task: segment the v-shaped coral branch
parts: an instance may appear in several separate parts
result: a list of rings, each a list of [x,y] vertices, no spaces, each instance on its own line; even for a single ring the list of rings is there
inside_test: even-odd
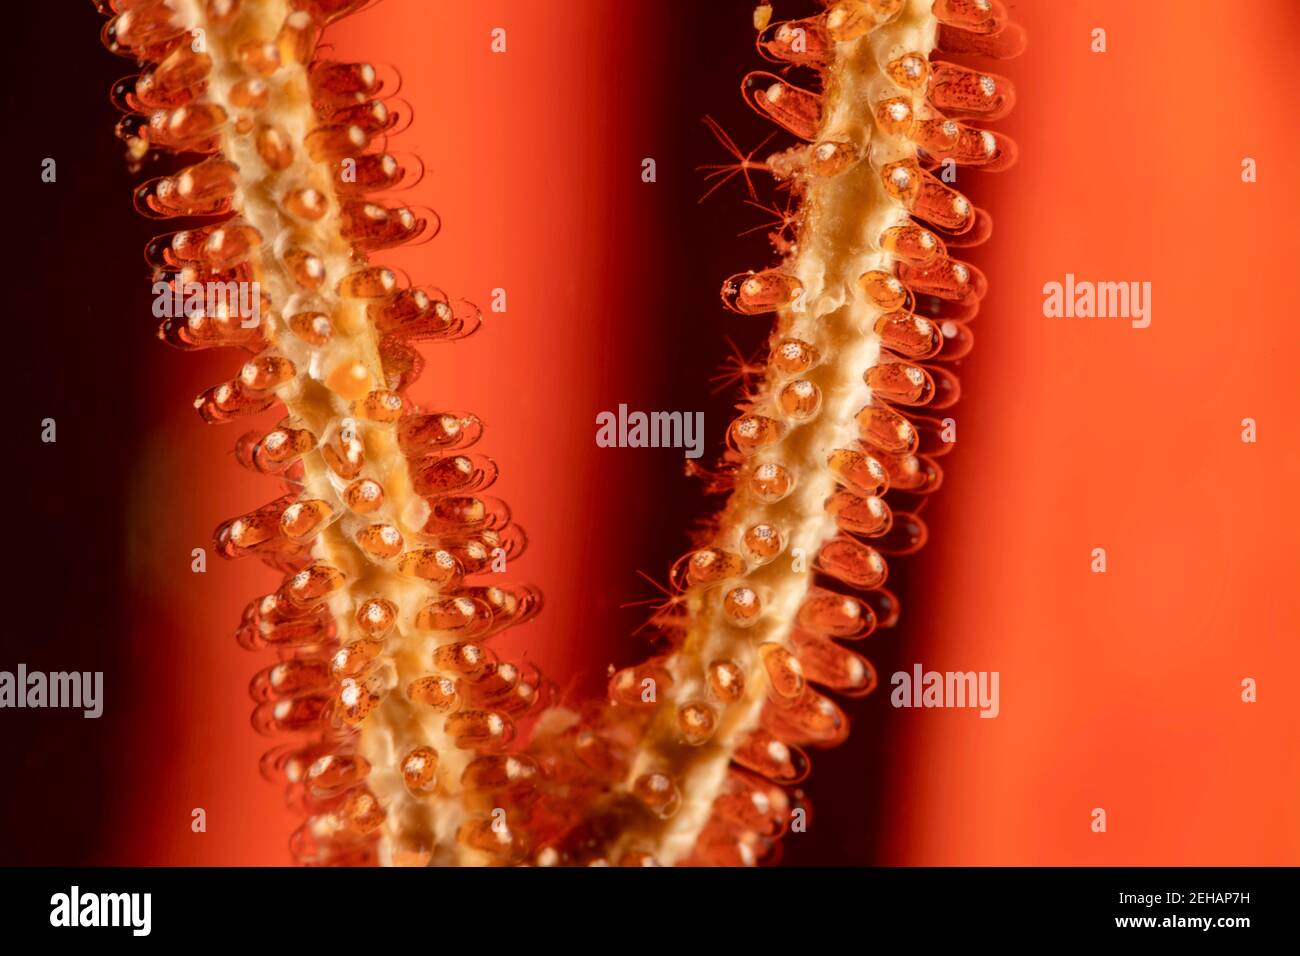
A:
[[[747,103],[804,143],[756,162],[771,136],[746,155],[711,117],[705,123],[737,162],[704,166],[713,191],[739,174],[753,203],[773,214],[779,265],[726,280],[723,302],[740,315],[777,315],[765,360],[735,359],[747,396],[728,433],[729,453],[710,481],[730,494],[705,543],[673,568],[652,623],[671,640],[669,650],[612,677],[607,698],[577,709],[545,706],[546,686],[537,672],[500,661],[482,642],[537,612],[538,594],[488,577],[525,546],[505,504],[481,494],[496,475],[492,461],[466,451],[483,431],[474,416],[416,409],[405,393],[422,366],[412,341],[460,338],[478,326],[477,310],[401,284],[367,255],[430,233],[428,218],[377,199],[408,175],[400,161],[370,146],[397,126],[379,73],[367,64],[334,62],[316,54],[322,28],[367,0],[103,0],[106,46],[144,66],[114,91],[127,115],[118,130],[136,160],[155,149],[208,157],[140,187],[136,205],[151,218],[202,217],[208,224],[160,236],[147,250],[163,291],[187,305],[163,323],[161,337],[180,348],[238,347],[252,354],[238,374],[195,401],[205,420],[222,423],[281,404],[287,415],[275,429],[239,440],[239,461],[284,482],[286,494],[218,528],[217,547],[226,556],[258,555],[286,574],[278,590],[249,604],[239,635],[245,647],[274,649],[278,658],[253,681],[256,727],[291,739],[263,761],[306,818],[290,844],[301,863],[751,864],[775,858],[778,837],[805,813],[796,785],[810,769],[803,747],[836,745],[848,732],[846,716],[821,689],[860,696],[877,685],[872,665],[845,645],[897,620],[885,557],[914,552],[926,538],[918,503],[938,486],[944,444],[933,420],[902,409],[946,409],[959,394],[949,364],[967,353],[984,278],[946,251],[987,238],[988,218],[929,171],[939,162],[1002,169],[1015,157],[1010,141],[962,121],[1004,113],[1013,98],[1005,80],[930,58],[935,49],[1012,56],[1024,42],[998,0],[840,0],[808,20],[760,25],[759,50],[769,59],[818,74],[810,89],[761,72],[741,84]],[[798,207],[760,205],[751,172],[777,175]],[[516,718],[541,712],[530,739],[516,741]]]

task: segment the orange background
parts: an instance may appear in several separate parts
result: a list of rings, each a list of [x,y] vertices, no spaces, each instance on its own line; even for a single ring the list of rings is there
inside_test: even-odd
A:
[[[903,584],[904,623],[869,642],[887,686],[849,709],[858,726],[846,746],[813,760],[813,830],[786,839],[789,863],[1056,864],[1271,864],[1300,862],[1294,677],[1297,667],[1297,387],[1289,364],[1300,350],[1294,271],[1297,186],[1288,174],[1296,9],[1284,0],[1244,4],[1225,29],[1220,5],[1037,1],[1013,7],[1031,34],[1027,55],[992,67],[1016,82],[1019,105],[1002,127],[1021,144],[1020,165],[997,177],[963,173],[957,183],[994,214],[995,237],[970,257],[991,277],[974,355],[963,363],[958,448],[944,462],[948,483],[926,510],[932,544],[893,570]],[[444,228],[433,243],[384,258],[424,282],[487,305],[493,287],[506,288],[510,306],[467,342],[432,347],[417,394],[428,406],[475,410],[489,426],[481,448],[502,467],[497,487],[533,540],[513,575],[540,584],[548,600],[542,618],[508,637],[503,650],[528,654],[576,696],[600,692],[606,664],[631,662],[646,649],[631,633],[644,614],[618,605],[653,593],[635,571],[661,576],[708,505],[672,454],[598,449],[593,415],[625,401],[633,408],[709,409],[711,454],[719,450],[727,396],[709,397],[708,373],[727,355],[726,334],[761,342],[762,328],[739,329],[712,297],[722,276],[766,263],[762,241],[712,242],[759,222],[734,184],[700,207],[698,164],[725,160],[698,125],[711,111],[749,147],[766,133],[734,94],[743,71],[764,68],[750,48],[749,3],[683,4],[480,2],[460,6],[389,0],[329,31],[337,56],[398,65],[416,122],[392,148],[421,153],[429,170],[407,201],[437,208]],[[247,681],[264,660],[238,650],[231,635],[243,604],[276,584],[261,565],[212,563],[204,577],[188,573],[189,549],[206,545],[217,522],[270,499],[275,486],[238,468],[229,451],[242,427],[204,428],[187,405],[190,394],[233,373],[234,355],[179,355],[145,341],[154,399],[128,514],[140,517],[128,560],[136,616],[128,755],[110,794],[119,824],[93,853],[97,862],[184,864],[285,863],[293,819],[255,769],[266,743],[248,728]],[[969,711],[895,711],[888,706],[888,673],[918,662],[937,670],[999,670],[1002,716],[982,721]],[[1152,282],[1153,325],[1136,331],[1123,320],[1044,319],[1041,286],[1069,272],[1084,280]],[[508,53],[489,52],[489,29],[507,28]],[[1259,703],[1240,703],[1241,678],[1259,681]],[[1258,444],[1239,441],[1241,418],[1259,421]],[[190,808],[207,809],[208,833],[190,833]],[[1259,161],[1259,183],[1240,182],[1242,157]],[[1091,28],[1107,29],[1109,52],[1089,52]],[[1091,808],[1107,809],[1108,833],[1089,832]],[[1107,548],[1108,573],[1089,572],[1092,548]],[[657,158],[658,183],[641,182],[641,158]]]
[[[961,445],[931,519],[935,545],[911,569],[937,582],[936,600],[911,608],[917,659],[937,669],[989,669],[1002,674],[1002,716],[992,721],[950,711],[902,712],[903,736],[886,771],[899,813],[886,856],[890,862],[952,864],[1292,864],[1300,862],[1297,666],[1300,511],[1300,391],[1292,362],[1300,343],[1293,275],[1298,245],[1292,220],[1300,192],[1289,168],[1295,136],[1273,118],[1287,113],[1297,74],[1291,48],[1300,13],[1288,2],[1242,3],[1227,28],[1211,3],[1033,2],[1014,8],[1030,33],[1030,50],[1005,68],[1020,90],[1017,108],[1004,126],[1022,147],[1020,165],[974,195],[994,211],[995,235],[979,260],[991,278],[959,412]],[[1090,280],[1151,281],[1153,324],[1139,331],[1122,320],[1043,319],[1041,285],[1069,273]],[[1248,416],[1260,423],[1258,444],[1242,444],[1240,421]],[[1090,573],[1092,548],[1107,549],[1108,573]],[[1242,704],[1240,681],[1257,679],[1259,703]],[[1258,160],[1259,182],[1241,182],[1242,157]],[[1089,51],[1094,27],[1107,30],[1108,53]],[[1088,828],[1094,807],[1108,811],[1104,836]]]

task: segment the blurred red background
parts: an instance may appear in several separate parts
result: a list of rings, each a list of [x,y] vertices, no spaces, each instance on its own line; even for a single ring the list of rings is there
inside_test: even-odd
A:
[[[886,686],[848,708],[856,727],[846,746],[814,758],[812,830],[786,838],[788,864],[1279,864],[1299,859],[1297,704],[1287,685],[1296,668],[1299,442],[1293,359],[1300,344],[1291,274],[1298,187],[1284,166],[1293,137],[1282,117],[1295,79],[1293,4],[1256,2],[1219,30],[1208,3],[1171,10],[1110,0],[1085,4],[1038,1],[1012,5],[1031,37],[1024,57],[991,67],[1016,83],[1019,104],[1002,127],[1021,144],[1021,163],[1003,175],[962,174],[957,185],[994,214],[994,239],[970,256],[991,278],[973,355],[963,363],[958,447],[944,462],[948,482],[926,511],[931,545],[896,568],[905,619],[867,644]],[[496,488],[532,540],[510,576],[538,584],[547,596],[543,616],[506,637],[577,698],[600,692],[607,667],[640,657],[642,609],[619,606],[654,594],[636,571],[660,578],[710,504],[673,451],[597,449],[594,414],[618,407],[706,410],[711,454],[720,450],[730,396],[709,393],[731,335],[746,352],[761,344],[767,323],[727,316],[714,298],[722,277],[772,260],[761,236],[735,237],[764,218],[731,186],[701,206],[698,164],[726,161],[699,121],[710,112],[747,148],[768,133],[734,92],[744,71],[757,68],[747,2],[660,4],[652,16],[610,2],[441,4],[388,0],[328,32],[335,56],[398,66],[416,119],[392,148],[420,153],[428,173],[406,199],[437,209],[444,228],[430,244],[384,257],[422,283],[486,304],[493,288],[506,288],[509,306],[466,342],[429,348],[417,395],[426,406],[474,410],[489,426],[482,447],[502,469]],[[96,65],[95,111],[64,177],[84,179],[60,209],[85,216],[103,241],[83,372],[62,378],[60,455],[36,466],[35,512],[66,539],[93,537],[109,565],[104,602],[93,592],[61,611],[55,636],[98,630],[109,695],[103,727],[20,725],[18,814],[71,835],[21,845],[19,863],[284,864],[294,820],[256,768],[267,743],[249,729],[248,679],[264,662],[233,643],[242,605],[275,587],[276,574],[258,565],[211,562],[206,576],[189,573],[190,554],[222,519],[264,503],[276,487],[236,466],[230,450],[242,428],[203,427],[187,399],[237,368],[235,355],[178,355],[152,340],[146,274],[135,251],[150,231],[134,219],[102,89],[125,68],[94,48],[95,18],[86,12],[74,41]],[[1001,715],[891,709],[887,676],[918,661],[928,669],[1000,671]],[[1152,282],[1152,325],[1042,317],[1042,286],[1070,272],[1085,280]],[[40,363],[56,355],[57,329],[33,340],[32,415],[42,415]],[[91,667],[35,640],[21,650],[30,666]],[[35,269],[58,276],[68,232],[42,246]],[[114,413],[91,458],[66,447],[104,424],[106,390]],[[68,559],[67,545],[50,543],[32,569]],[[90,492],[100,478],[100,499],[69,512],[67,495]],[[109,374],[94,363],[109,348],[128,364]],[[1241,418],[1259,421],[1258,444],[1240,442]],[[1259,161],[1259,183],[1241,183],[1242,157]],[[1258,680],[1259,703],[1240,702],[1242,678]],[[1094,547],[1108,550],[1107,574],[1089,571]],[[810,5],[777,2],[777,17],[806,15]],[[507,53],[490,52],[492,28],[507,29]],[[1107,30],[1108,52],[1089,52],[1093,28]],[[207,810],[207,833],[190,832],[193,807]],[[1108,832],[1089,831],[1094,807],[1107,810]],[[642,159],[656,159],[658,182],[641,182]]]

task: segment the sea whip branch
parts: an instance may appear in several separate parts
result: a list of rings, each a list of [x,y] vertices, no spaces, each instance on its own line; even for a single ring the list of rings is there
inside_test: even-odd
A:
[[[714,131],[741,163],[709,174],[767,169],[802,196],[796,243],[773,238],[785,259],[775,268],[733,277],[722,286],[723,302],[736,313],[778,315],[762,377],[728,434],[734,488],[706,543],[673,568],[673,593],[657,623],[677,637],[672,652],[613,677],[608,708],[589,712],[550,740],[540,734],[534,749],[572,750],[576,739],[603,753],[616,768],[576,838],[554,851],[555,861],[746,865],[772,858],[779,838],[802,807],[781,786],[798,783],[810,769],[802,746],[832,746],[845,739],[849,722],[839,707],[812,684],[854,697],[869,693],[877,682],[872,664],[837,641],[860,639],[897,621],[898,603],[885,587],[887,555],[912,554],[927,538],[916,504],[942,480],[936,458],[949,449],[944,423],[909,410],[949,408],[958,398],[958,382],[945,365],[966,356],[974,342],[968,326],[986,289],[982,275],[947,251],[985,241],[989,219],[931,171],[967,166],[995,170],[1010,166],[1016,150],[1007,138],[960,121],[1001,116],[1012,105],[1011,85],[997,77],[930,59],[936,49],[1010,57],[1023,48],[1023,35],[995,0],[845,0],[806,20],[772,24],[766,2],[755,13],[759,49],[768,59],[816,71],[820,93],[770,73],[751,73],[741,85],[750,106],[807,144],[754,164],[713,124]]]
[[[321,28],[364,5],[365,0],[103,0],[109,50],[138,59],[145,71],[118,84],[113,95],[128,114],[118,129],[137,162],[154,149],[208,157],[138,189],[136,207],[152,218],[207,217],[209,223],[157,238],[146,252],[166,293],[218,288],[165,320],[159,335],[179,348],[240,347],[253,354],[235,379],[203,392],[194,405],[207,422],[225,422],[281,404],[288,414],[276,429],[244,436],[236,449],[241,463],[284,480],[287,494],[218,528],[216,546],[227,558],[256,554],[286,573],[280,589],[248,606],[239,635],[247,648],[275,648],[279,659],[252,681],[257,729],[294,739],[263,759],[266,775],[286,781],[290,800],[307,818],[290,843],[297,860],[309,863],[488,862],[512,844],[509,828],[494,827],[487,792],[502,775],[527,775],[529,766],[501,753],[515,735],[514,721],[541,702],[541,678],[495,659],[480,641],[531,616],[540,600],[533,590],[474,583],[522,551],[524,539],[502,502],[477,496],[496,475],[491,460],[463,453],[482,433],[473,415],[419,411],[404,394],[421,367],[412,341],[459,338],[478,327],[477,309],[400,285],[394,273],[367,261],[369,252],[411,241],[431,229],[430,217],[375,199],[411,174],[395,157],[368,147],[396,127],[381,75],[367,64],[334,62],[314,56]]]

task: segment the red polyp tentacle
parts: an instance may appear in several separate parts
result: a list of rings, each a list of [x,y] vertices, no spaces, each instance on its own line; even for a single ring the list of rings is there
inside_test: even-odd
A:
[[[985,121],[997,120],[1010,111],[1015,101],[1014,89],[1010,81],[999,75],[978,71],[943,61],[934,61],[931,65],[932,75],[927,94],[930,105],[950,117],[976,117]]]
[[[990,35],[1000,33],[1008,24],[1006,7],[1000,0],[934,0],[932,9],[934,17],[944,25],[954,27],[973,34]]]
[[[760,54],[774,62],[790,63],[806,66],[821,67],[833,58],[833,39],[819,16],[801,20],[773,23],[759,33],[756,42]]]
[[[741,89],[746,102],[757,112],[796,136],[809,141],[814,139],[820,124],[822,107],[821,98],[818,94],[794,85],[771,73],[758,71],[749,74],[742,80]]]
[[[935,49],[943,53],[982,56],[997,59],[1012,58],[1023,53],[1027,45],[1027,36],[1022,26],[1010,21],[1002,30],[994,34],[970,32],[954,25],[941,24],[937,32]]]

